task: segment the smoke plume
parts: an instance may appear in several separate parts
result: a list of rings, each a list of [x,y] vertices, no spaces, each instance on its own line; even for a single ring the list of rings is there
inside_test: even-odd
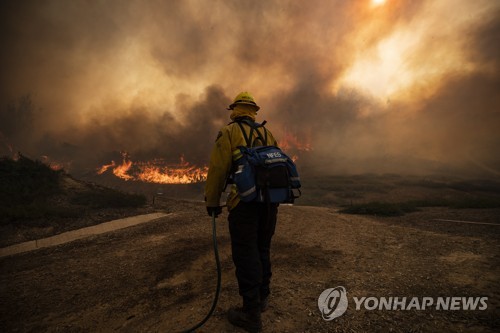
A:
[[[135,160],[163,159],[176,162],[182,155],[189,162],[200,166],[207,163],[210,150],[220,127],[230,120],[226,108],[240,91],[251,91],[261,108],[258,121],[266,119],[277,140],[289,138],[313,148],[306,150],[288,141],[287,145],[298,158],[299,169],[313,173],[356,172],[393,172],[416,173],[464,171],[492,176],[500,176],[500,94],[499,40],[500,36],[500,4],[490,1],[421,1],[387,0],[380,5],[370,1],[205,1],[1,1],[0,153],[7,155],[17,150],[34,157],[45,155],[56,161],[65,162],[73,172],[83,172],[120,158],[120,152],[125,151]]]

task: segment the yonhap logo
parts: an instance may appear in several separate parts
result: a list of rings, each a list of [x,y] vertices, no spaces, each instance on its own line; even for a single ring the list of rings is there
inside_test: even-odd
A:
[[[355,310],[359,311],[363,309],[369,311],[378,311],[382,310],[389,311],[424,311],[430,309],[434,309],[440,311],[455,311],[459,310],[466,311],[483,311],[488,309],[488,296],[479,297],[465,296],[442,297],[444,296],[432,297],[399,297],[395,296],[383,297],[356,297],[352,297],[355,304]],[[348,306],[347,290],[342,286],[338,286],[324,290],[318,298],[318,307],[325,321],[330,321],[344,314]]]
[[[322,292],[318,299],[318,306],[324,320],[329,321],[342,315],[343,315],[346,310],[348,305],[347,294],[346,290],[342,285],[337,287],[327,289]]]

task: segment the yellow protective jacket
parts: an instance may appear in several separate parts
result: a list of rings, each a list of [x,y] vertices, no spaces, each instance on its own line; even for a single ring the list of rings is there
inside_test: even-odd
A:
[[[246,142],[240,127],[237,123],[230,123],[220,130],[210,156],[209,168],[207,178],[205,189],[205,194],[206,206],[211,207],[220,206],[220,200],[228,177],[232,171],[233,157],[233,152],[239,151],[238,146],[246,146]],[[237,105],[231,115],[231,120],[236,120],[240,118],[245,117],[255,120],[255,111],[250,107]],[[252,137],[248,139],[252,142],[259,135],[254,131],[259,131],[262,137],[266,137],[264,131],[267,131],[267,141],[264,145],[273,145],[277,146],[277,143],[270,131],[262,127],[254,130]],[[239,203],[239,196],[235,185],[233,184],[229,195],[226,202],[229,211]],[[248,137],[252,128],[247,124],[242,123],[243,127]]]

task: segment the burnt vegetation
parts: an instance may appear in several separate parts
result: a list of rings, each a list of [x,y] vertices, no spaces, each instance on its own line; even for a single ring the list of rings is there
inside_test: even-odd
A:
[[[62,170],[54,170],[40,161],[30,159],[20,154],[17,160],[5,157],[0,159],[0,221],[2,225],[11,223],[44,226],[48,225],[52,219],[68,219],[82,217],[86,215],[88,209],[105,208],[137,208],[145,205],[147,197],[137,194],[132,194],[76,180]]]

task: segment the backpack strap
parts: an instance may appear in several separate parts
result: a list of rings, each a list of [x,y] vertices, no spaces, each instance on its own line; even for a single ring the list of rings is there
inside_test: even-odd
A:
[[[266,146],[268,143],[267,144],[268,140],[267,142],[268,138],[268,132],[266,128],[264,126],[267,122],[265,119],[260,126],[264,129],[265,141]]]
[[[241,121],[237,121],[236,123],[238,124],[244,137],[246,144],[247,147],[251,147],[251,144],[250,140],[252,133],[253,127],[250,133],[250,139],[247,135],[244,129]]]
[[[260,140],[262,144],[263,145],[267,145],[268,133],[266,128],[264,127],[265,121],[261,124],[259,124],[255,122],[253,122],[248,119],[240,119],[236,121],[235,121],[239,126],[244,136],[247,147],[251,147],[255,146],[255,141]],[[242,123],[243,123],[247,124],[250,128],[250,132],[248,136],[243,127]],[[261,133],[257,128],[262,127],[264,130],[264,138]],[[254,131],[257,133],[257,137],[252,143],[252,139]]]

